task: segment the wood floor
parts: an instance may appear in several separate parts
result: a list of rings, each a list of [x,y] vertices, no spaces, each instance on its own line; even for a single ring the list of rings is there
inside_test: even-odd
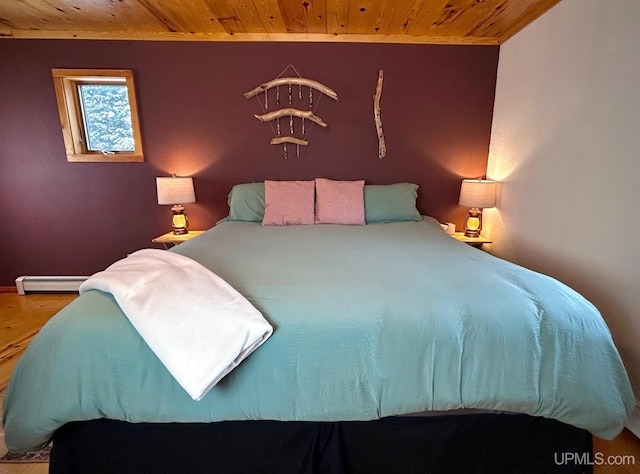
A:
[[[49,294],[21,296],[17,294],[5,293],[0,293],[0,401],[3,405],[5,391],[8,384],[13,367],[32,339],[40,329],[51,317],[75,298],[77,294]],[[29,464],[0,464],[0,474],[31,474],[48,472],[48,464],[42,463],[31,463]],[[4,455],[7,451],[4,441],[4,434],[2,431],[0,438],[0,456]]]
[[[9,293],[0,293],[0,401],[3,401],[4,391],[8,383],[13,366],[36,333],[49,318],[74,299],[78,295],[68,294],[45,294],[21,296]],[[640,472],[640,440],[626,429],[613,442],[594,438],[594,474],[632,474]],[[35,473],[47,473],[48,464],[0,464],[0,474]],[[6,453],[3,432],[0,441],[0,457]]]

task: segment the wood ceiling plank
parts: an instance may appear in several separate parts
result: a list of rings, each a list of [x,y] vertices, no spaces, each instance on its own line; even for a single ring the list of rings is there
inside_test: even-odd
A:
[[[416,8],[424,1],[422,0],[359,0],[355,3],[352,0],[349,19],[349,33],[358,34],[366,34],[389,35],[405,34],[403,27],[411,22],[406,19],[415,15]]]
[[[501,7],[499,14],[491,16],[491,19],[482,26],[477,29],[478,33],[484,35],[494,35],[501,36],[505,35],[511,24],[524,16],[531,4],[531,2],[527,3],[508,0]]]
[[[11,36],[11,30],[20,28],[14,22],[16,18],[19,14],[19,12],[12,12],[10,7],[15,7],[16,3],[12,2],[10,3],[6,0],[0,0],[0,35],[5,36]],[[17,8],[21,8],[19,4]],[[10,16],[13,19],[9,19]]]
[[[0,28],[13,29],[17,28],[16,27],[16,25],[11,23],[11,21],[7,19],[3,18],[1,12],[0,13]]]
[[[371,42],[397,43],[405,35],[407,43],[430,43],[499,44],[519,31],[546,11],[556,5],[561,0],[183,0],[0,0],[0,36],[19,38],[54,38],[152,39],[155,33],[159,39],[173,38],[183,40],[198,38],[205,40],[227,41],[226,35],[243,35],[241,42],[251,37],[256,41],[286,41],[277,35],[288,33],[295,35],[290,41],[327,41],[327,37],[346,42],[367,42],[370,35],[377,38]],[[342,38],[344,34],[356,36]]]
[[[429,34],[441,34],[451,36],[463,36],[466,33],[454,32],[456,23],[462,18],[464,14],[477,0],[450,0],[443,9],[440,15],[433,23],[430,29],[424,33]]]
[[[5,25],[11,25],[11,28],[20,29],[41,29],[46,28],[50,29],[52,25],[47,25],[52,19],[51,23],[60,23],[60,18],[62,17],[62,13],[51,6],[39,4],[38,2],[34,2],[22,0],[0,0],[0,17]]]
[[[441,15],[449,0],[430,0],[430,1],[423,3],[414,20],[407,28],[407,34],[416,36],[427,34],[432,28],[434,23]]]
[[[266,33],[267,30],[258,11],[255,7],[252,0],[227,0],[228,5],[232,8],[236,15],[244,26],[247,32],[258,33]]]
[[[327,33],[335,35],[347,33],[348,29],[349,15],[350,0],[327,0]]]
[[[192,33],[200,32],[205,33],[220,33],[225,31],[205,1],[176,2],[173,0],[137,0],[143,5],[163,23],[170,31]]]
[[[208,7],[215,16],[224,29],[230,36],[238,33],[246,33],[247,31],[245,27],[229,4],[228,4],[226,0],[204,0]]]
[[[55,11],[44,26],[48,29],[58,29],[65,30],[71,28],[90,31],[170,31],[165,24],[161,21],[141,3],[137,1],[119,2],[96,2],[92,0],[50,0],[46,2],[30,0],[30,3],[50,8]]]
[[[277,0],[253,0],[254,5],[259,14],[263,18],[263,23],[268,33],[285,33],[286,31],[285,25],[280,10]]]
[[[306,0],[301,3],[305,13],[306,31],[309,33],[328,33],[327,24],[327,0]]]
[[[0,21],[0,38],[4,37],[9,38],[13,36],[13,28],[8,24],[2,21]]]
[[[419,15],[419,13],[424,4],[428,4],[430,1],[418,0],[401,0],[397,2],[397,7],[392,19],[387,30],[387,34],[396,34],[407,35],[410,29],[411,29]]]
[[[452,36],[459,36],[472,35],[479,25],[484,23],[485,19],[496,12],[496,5],[498,5],[498,14],[502,5],[509,0],[473,0],[466,6],[460,6],[461,9],[454,21],[447,25],[447,35]],[[427,28],[419,31],[415,30],[410,31],[410,34],[426,34],[430,32],[436,21],[438,21],[441,15],[434,16],[436,13],[434,8],[429,14],[429,19],[420,17],[416,23],[420,23]],[[447,4],[447,0],[441,0],[436,4],[443,14]],[[423,7],[421,13],[428,9]],[[429,2],[432,5],[437,2]]]
[[[280,10],[281,11],[286,31],[290,33],[307,33],[306,19],[305,14],[304,7],[302,6],[303,0],[279,0]]]
[[[468,35],[475,36],[502,37],[503,33],[504,25],[501,20],[504,10],[511,0],[499,0],[495,2],[492,10],[488,12],[482,19],[469,30]]]
[[[353,34],[375,34],[376,20],[378,8],[375,3],[383,3],[375,0],[352,0],[350,4],[348,26],[348,33]]]
[[[375,29],[376,34],[384,35],[385,34],[389,34],[390,26],[392,23],[397,10],[401,6],[400,2],[393,0],[383,0],[377,13]]]

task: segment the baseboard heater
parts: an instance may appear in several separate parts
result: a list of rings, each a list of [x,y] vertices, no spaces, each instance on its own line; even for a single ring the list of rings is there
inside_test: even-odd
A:
[[[85,276],[21,276],[16,279],[16,287],[20,295],[24,295],[28,293],[65,292],[78,292],[80,285],[89,277]]]

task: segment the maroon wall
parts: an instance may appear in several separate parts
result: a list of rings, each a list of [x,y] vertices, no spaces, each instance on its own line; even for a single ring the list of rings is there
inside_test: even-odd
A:
[[[419,211],[461,225],[465,210],[456,206],[461,178],[485,174],[492,115],[498,55],[498,47],[340,44],[294,44],[9,40],[0,40],[0,193],[2,220],[0,226],[0,285],[12,285],[18,275],[88,275],[140,248],[151,246],[150,239],[168,230],[170,209],[155,202],[155,176],[193,175],[198,203],[186,206],[192,229],[209,228],[228,213],[226,196],[234,183],[271,179],[307,179],[321,176],[336,179],[365,179],[368,183],[415,182],[420,184]],[[145,156],[145,163],[67,163],[65,155],[51,75],[51,68],[113,68],[134,70]],[[324,97],[316,112],[330,125],[326,130],[316,126],[309,135],[310,145],[296,158],[293,146],[286,161],[280,146],[269,146],[272,130],[252,116],[261,112],[257,99],[245,100],[242,93],[280,74],[291,63],[303,76],[323,82],[339,92],[339,103]],[[385,73],[381,108],[388,153],[383,161],[377,158],[377,139],[373,121],[372,100],[380,67]]]

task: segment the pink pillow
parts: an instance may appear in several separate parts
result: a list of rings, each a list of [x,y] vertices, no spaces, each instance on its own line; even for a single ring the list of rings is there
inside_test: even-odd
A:
[[[262,225],[281,225],[314,224],[314,194],[315,186],[314,181],[273,181],[265,180],[265,212]]]
[[[365,225],[364,199],[364,180],[354,181],[337,181],[321,178],[315,179],[316,191],[316,203],[315,224],[340,224]]]

